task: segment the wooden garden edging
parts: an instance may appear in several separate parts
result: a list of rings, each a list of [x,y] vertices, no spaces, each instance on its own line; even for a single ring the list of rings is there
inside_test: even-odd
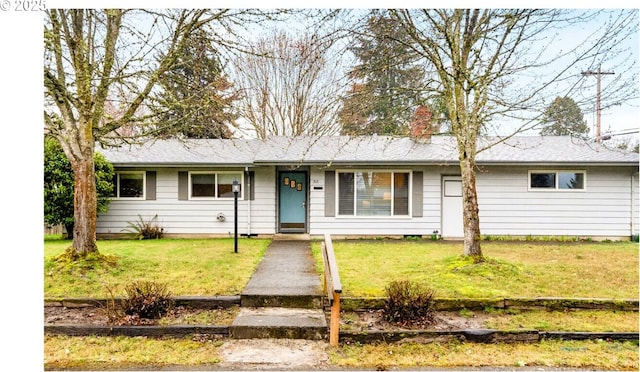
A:
[[[638,341],[640,334],[636,332],[577,332],[528,330],[516,331],[504,331],[489,329],[465,329],[467,330],[445,331],[411,330],[399,331],[347,331],[341,332],[340,336],[343,342],[365,344],[379,342],[414,342],[418,343],[441,342],[456,340],[463,342],[488,343],[535,343],[544,340],[574,340],[578,341],[591,340],[634,341]]]
[[[419,343],[430,342],[442,342],[457,340],[464,342],[487,343],[535,343],[546,339],[563,340],[590,340],[637,341],[640,335],[636,332],[561,332],[532,330],[514,331],[501,331],[489,329],[469,329],[454,331],[428,331],[424,330],[402,331],[378,331],[360,332],[346,331],[340,332],[340,338],[346,343],[399,342],[411,341]],[[91,336],[164,337],[174,337],[178,338],[197,335],[217,339],[222,339],[230,337],[228,326],[206,325],[126,326],[74,325],[69,324],[65,325],[49,325],[44,327],[44,333],[52,335],[81,336]]]
[[[133,326],[129,325],[123,326],[82,325],[68,324],[66,325],[45,325],[44,330],[45,334],[63,335],[72,336],[120,336],[137,337],[141,336],[148,337],[181,337],[197,335],[204,335],[217,338],[225,338],[229,336],[229,326],[213,325],[149,325]]]
[[[630,311],[639,311],[639,299],[609,299],[587,298],[564,298],[542,297],[540,298],[518,298],[478,299],[434,298],[433,310],[438,311],[458,311],[462,309],[473,310],[482,310],[486,308],[503,309],[534,310],[563,310],[567,309],[576,310]],[[359,298],[355,297],[341,297],[342,310],[349,311],[376,310],[383,308],[386,298],[382,297]]]
[[[183,306],[196,309],[210,309],[229,308],[233,306],[240,306],[241,296],[173,296],[174,306]],[[64,299],[45,299],[45,307],[49,306],[56,307],[80,308],[85,307],[106,307],[109,301],[121,302],[123,298],[107,299],[75,298],[66,298]]]
[[[340,298],[342,291],[342,287],[331,239],[330,234],[325,234],[324,240],[321,244],[322,253],[324,265],[324,278],[323,282],[324,294],[328,297],[331,308],[330,325],[330,345],[337,346],[339,341],[340,304]]]

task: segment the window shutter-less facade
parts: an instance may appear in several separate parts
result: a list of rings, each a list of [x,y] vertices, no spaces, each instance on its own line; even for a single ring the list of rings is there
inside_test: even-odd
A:
[[[145,194],[146,200],[156,200],[156,171],[147,171],[146,174],[146,187]]]
[[[188,200],[188,172],[184,171],[180,171],[182,172],[178,172],[178,200]]]
[[[325,179],[324,186],[325,192],[324,197],[325,217],[335,217],[335,171],[325,171]]]
[[[423,217],[423,172],[413,172],[412,187],[412,217]]]

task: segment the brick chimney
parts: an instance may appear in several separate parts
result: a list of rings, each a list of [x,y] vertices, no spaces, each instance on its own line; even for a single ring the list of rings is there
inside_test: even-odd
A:
[[[411,136],[416,139],[420,139],[429,140],[433,132],[433,126],[431,120],[432,116],[432,112],[428,107],[424,106],[419,106],[416,110],[414,114],[413,119],[411,123]]]

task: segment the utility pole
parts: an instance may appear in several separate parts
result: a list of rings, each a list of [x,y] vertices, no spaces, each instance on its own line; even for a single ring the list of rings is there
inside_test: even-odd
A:
[[[605,72],[601,71],[601,66],[599,65],[597,71],[591,71],[591,70],[583,72],[582,73],[583,76],[592,75],[596,75],[597,79],[597,100],[596,115],[597,119],[596,130],[596,142],[599,143],[601,142],[601,75],[613,75],[615,72]]]

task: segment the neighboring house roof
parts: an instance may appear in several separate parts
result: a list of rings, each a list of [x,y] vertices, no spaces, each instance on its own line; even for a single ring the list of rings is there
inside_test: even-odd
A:
[[[142,145],[128,145],[117,148],[97,149],[115,166],[177,166],[181,165],[200,166],[245,166],[257,164],[359,164],[368,163],[389,164],[393,163],[432,164],[442,164],[457,163],[458,153],[455,138],[450,136],[433,136],[430,140],[424,141],[403,137],[375,136],[273,137],[265,140],[253,139],[156,140]],[[477,164],[519,164],[524,163],[555,164],[633,165],[639,162],[638,154],[609,148],[604,145],[565,136],[517,136],[502,141],[497,138],[483,138],[477,142],[481,150],[476,157]]]

